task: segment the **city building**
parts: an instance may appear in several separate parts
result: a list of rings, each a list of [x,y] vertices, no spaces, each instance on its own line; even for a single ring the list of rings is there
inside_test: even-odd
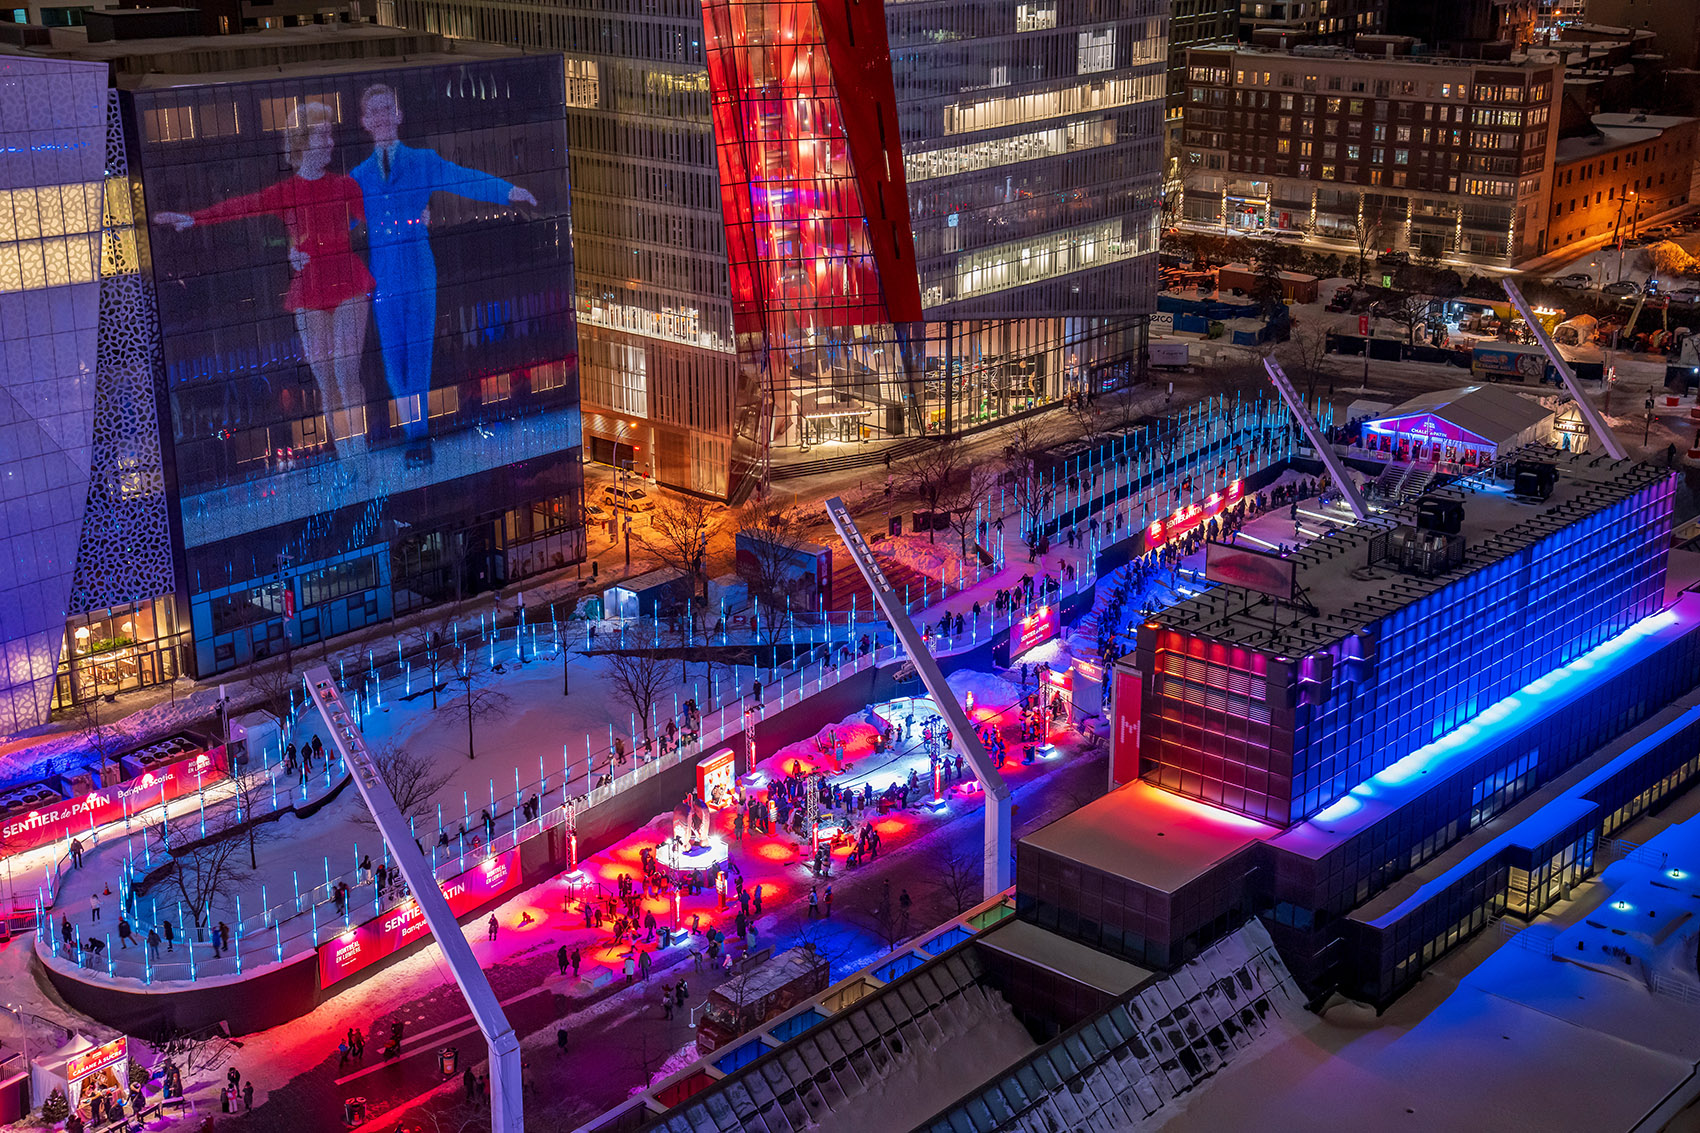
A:
[[[1690,69],[1700,66],[1700,7],[1689,0],[1586,0],[1587,19],[1590,23],[1653,33],[1653,50],[1663,56],[1669,67]]]
[[[1359,35],[1380,33],[1385,27],[1387,0],[1240,0],[1239,11],[1240,38],[1268,47],[1283,48],[1304,45],[1350,46]]]
[[[1503,58],[1532,41],[1540,7],[1538,0],[1459,0],[1440,6],[1429,0],[1388,0],[1386,30],[1389,34],[1413,37],[1422,41],[1429,50],[1444,54]]]
[[[882,459],[883,447],[966,431],[1058,403],[1065,392],[1124,383],[1138,371],[1145,316],[1153,308],[1167,6],[1145,0],[1105,13],[1043,1],[973,14],[946,0],[849,9],[684,2],[619,10],[574,2],[546,5],[500,0],[399,0],[380,18],[447,35],[561,50],[567,57],[588,453],[689,491],[740,500],[767,476]]]
[[[0,320],[7,357],[0,477],[10,561],[0,601],[0,731],[41,724],[51,708],[176,678],[207,676],[582,559],[581,456],[561,60],[466,44],[451,52],[437,36],[336,24],[244,36],[86,43],[79,32],[55,32],[55,46],[0,51],[0,66],[23,94],[6,102],[8,222],[0,267]]]
[[[365,22],[373,16],[373,4],[359,0],[344,0],[339,4],[324,0],[199,0],[192,6],[175,7],[166,3],[139,4],[131,0],[90,0],[69,5],[55,0],[27,0],[26,4],[0,9],[0,21],[51,28],[83,28],[91,11],[112,15],[121,23],[139,25],[148,24],[155,13],[181,15],[195,27],[189,34],[217,35],[316,24]],[[164,33],[155,31],[142,34],[157,36]]]
[[[1301,48],[1288,52],[1242,47],[1204,48],[1189,52],[1184,152],[1195,173],[1185,195],[1185,220],[1233,231],[1270,227],[1294,229],[1379,251],[1391,250],[1503,265],[1540,255],[1548,248],[1545,202],[1551,175],[1562,75],[1555,63],[1523,59],[1501,62],[1354,53],[1328,48]]]
[[[1238,31],[1239,0],[1171,0],[1166,113],[1171,135],[1177,140],[1184,105],[1186,85],[1186,54],[1189,49],[1207,44],[1235,41]]]
[[[1692,181],[1696,171],[1696,145],[1700,140],[1700,119],[1642,114],[1595,114],[1590,132],[1557,140],[1548,220],[1549,248],[1557,249],[1576,242],[1635,235],[1644,220],[1688,204],[1693,196]]]

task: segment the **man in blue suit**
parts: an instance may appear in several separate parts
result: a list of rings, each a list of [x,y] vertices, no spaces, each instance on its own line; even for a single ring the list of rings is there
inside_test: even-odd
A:
[[[444,192],[496,204],[538,204],[533,194],[499,178],[450,163],[433,150],[402,145],[397,138],[402,116],[394,89],[378,83],[363,91],[360,101],[360,122],[373,141],[374,152],[350,172],[362,191],[369,241],[370,269],[376,283],[373,307],[388,383],[405,417],[409,464],[429,462],[428,409],[437,308],[437,273],[428,235],[429,206],[433,193]]]

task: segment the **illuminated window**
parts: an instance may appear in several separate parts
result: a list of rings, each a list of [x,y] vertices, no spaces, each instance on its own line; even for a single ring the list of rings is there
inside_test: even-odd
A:
[[[262,100],[260,104],[261,127],[264,131],[271,132],[293,129],[298,123],[299,106],[309,103],[317,103],[328,108],[333,116],[333,120],[340,123],[343,119],[340,93],[333,92],[305,94]],[[234,119],[234,105],[230,111]]]

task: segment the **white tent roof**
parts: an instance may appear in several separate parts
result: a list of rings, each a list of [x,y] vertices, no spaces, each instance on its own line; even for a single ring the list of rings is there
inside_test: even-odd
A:
[[[1496,445],[1512,440],[1530,428],[1553,416],[1552,411],[1514,391],[1491,385],[1471,385],[1424,394],[1406,401],[1375,420],[1374,424],[1417,416],[1430,416],[1444,421]]]

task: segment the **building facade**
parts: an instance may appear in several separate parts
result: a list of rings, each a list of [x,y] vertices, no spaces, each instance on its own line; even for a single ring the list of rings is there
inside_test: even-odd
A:
[[[1274,226],[1357,243],[1361,231],[1367,248],[1502,264],[1538,256],[1548,249],[1545,200],[1550,186],[1562,75],[1554,64],[1371,56],[1321,49],[1281,52],[1244,48],[1204,48],[1189,53],[1184,149],[1188,164],[1199,171],[1186,193],[1185,219],[1234,231]]]
[[[879,446],[959,432],[1056,403],[1068,391],[1125,382],[1138,364],[1144,313],[1151,310],[1166,48],[1162,4],[1147,0],[1104,13],[1087,4],[1039,3],[973,14],[949,3],[907,3],[843,13],[813,5],[682,3],[625,15],[598,7],[521,5],[493,0],[398,0],[387,20],[432,31],[562,50],[577,84],[568,110],[573,130],[588,442],[591,458],[630,463],[669,486],[740,499],[770,474],[815,467],[822,458],[879,460]]]
[[[1387,0],[1240,0],[1240,38],[1269,46],[1284,47],[1310,44],[1350,46],[1358,35],[1380,33],[1385,25]]]
[[[1556,249],[1581,241],[1633,236],[1645,219],[1690,203],[1700,132],[1700,119],[1626,114],[1599,114],[1592,117],[1593,133],[1558,141],[1548,218],[1549,248]]]
[[[1169,64],[1167,82],[1167,122],[1177,138],[1184,106],[1186,83],[1186,54],[1189,49],[1214,43],[1231,42],[1237,38],[1239,25],[1239,0],[1171,0],[1169,35]]]
[[[1135,656],[1146,687],[1140,699],[1140,777],[1158,787],[1281,827],[1315,816],[1370,777],[1477,715],[1481,710],[1657,610],[1661,603],[1673,484],[1648,473],[1602,498],[1552,500],[1573,521],[1549,533],[1538,523],[1470,533],[1476,565],[1435,585],[1412,578],[1396,588],[1358,595],[1340,581],[1356,542],[1330,540],[1299,573],[1299,586],[1317,592],[1318,613],[1268,647],[1251,643],[1265,633],[1215,616],[1207,599],[1185,601],[1140,629]]]
[[[50,305],[6,323],[7,381],[42,412],[16,466],[21,519],[8,513],[9,534],[43,549],[0,614],[5,654],[4,731],[40,724],[50,709],[186,675],[204,677],[580,560],[582,475],[562,71],[558,59],[482,49],[449,56],[435,39],[376,29],[299,28],[243,39],[243,52],[295,62],[321,48],[341,66],[259,67],[253,81],[196,82],[194,74],[237,71],[223,37],[91,45],[39,60],[26,51],[0,57],[0,65],[33,76],[21,105],[70,137],[71,75],[94,74],[93,145],[56,146],[104,163],[78,172],[38,164],[13,180],[40,220],[17,229],[7,301]],[[30,337],[59,324],[61,340]]]

